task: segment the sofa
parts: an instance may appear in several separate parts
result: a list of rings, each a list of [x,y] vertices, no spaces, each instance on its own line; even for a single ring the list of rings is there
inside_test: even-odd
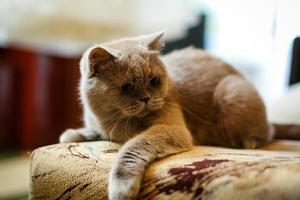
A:
[[[222,200],[279,200],[284,199],[295,200],[300,199],[300,141],[275,140],[260,149],[252,150],[231,149],[207,146],[196,146],[189,151],[178,154],[153,162],[146,170],[139,195],[139,199],[182,199],[187,200],[192,199],[213,200],[217,199]],[[78,143],[56,144],[39,148],[33,151],[31,155],[29,198],[34,200],[43,199],[92,199],[107,200],[107,189],[109,170],[121,145],[107,141],[95,141]],[[294,122],[300,122],[300,112],[293,112],[293,109],[287,109],[287,105],[296,106],[299,110],[300,94],[300,85],[294,87],[280,100],[271,107],[275,108],[271,113],[270,119],[280,122],[281,115],[286,123],[289,119]]]

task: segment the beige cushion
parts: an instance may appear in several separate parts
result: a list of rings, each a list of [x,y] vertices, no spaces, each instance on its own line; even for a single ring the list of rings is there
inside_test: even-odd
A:
[[[268,109],[268,113],[270,121],[278,123],[296,123],[300,124],[300,83],[293,85],[283,96],[270,105],[270,108]]]
[[[263,200],[300,199],[300,142],[282,141],[277,141],[265,147],[266,150],[239,150],[211,147],[195,147],[190,151],[165,158],[150,165],[145,174],[140,194],[141,199],[200,199],[213,200],[217,199],[230,200],[248,200],[252,199]],[[102,141],[103,142],[93,142],[62,144],[57,144],[36,149],[31,155],[31,166],[30,199],[107,199],[107,180],[111,164],[120,146],[116,144]]]

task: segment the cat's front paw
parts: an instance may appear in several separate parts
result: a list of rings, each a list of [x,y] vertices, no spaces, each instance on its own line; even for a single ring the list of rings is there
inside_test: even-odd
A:
[[[140,188],[141,177],[120,178],[116,177],[118,176],[111,175],[110,177],[108,190],[109,194],[109,200],[132,200],[136,199]]]
[[[59,141],[60,143],[77,142],[81,142],[86,141],[86,138],[82,135],[81,131],[80,133],[77,129],[68,129],[59,137]]]

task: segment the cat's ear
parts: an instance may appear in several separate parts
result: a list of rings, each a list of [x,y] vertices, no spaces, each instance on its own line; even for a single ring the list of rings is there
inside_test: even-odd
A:
[[[104,69],[103,70],[107,68],[111,65],[109,62],[112,61],[115,57],[105,49],[101,47],[95,47],[95,48],[91,50],[88,56],[90,65],[90,72],[93,73],[98,73],[100,69]]]
[[[91,64],[100,63],[105,63],[114,59],[115,57],[105,49],[101,47],[97,47],[93,49],[92,49],[89,54],[89,61]]]
[[[162,40],[162,38],[164,34],[164,32],[157,32],[146,36],[144,41],[147,46],[148,50],[156,51],[160,51],[165,47],[165,43]]]

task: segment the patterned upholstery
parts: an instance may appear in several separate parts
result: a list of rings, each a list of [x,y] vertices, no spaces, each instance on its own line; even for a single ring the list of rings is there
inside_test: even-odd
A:
[[[152,163],[146,170],[140,194],[140,199],[203,199],[207,200],[214,199],[234,200],[267,199],[277,200],[282,199],[300,199],[300,142],[282,141],[276,141],[260,150],[238,150],[212,147],[196,146],[190,151],[175,155]],[[31,154],[31,164],[30,199],[107,199],[107,180],[110,167],[120,147],[118,144],[103,141],[79,143],[59,144],[38,148]]]

